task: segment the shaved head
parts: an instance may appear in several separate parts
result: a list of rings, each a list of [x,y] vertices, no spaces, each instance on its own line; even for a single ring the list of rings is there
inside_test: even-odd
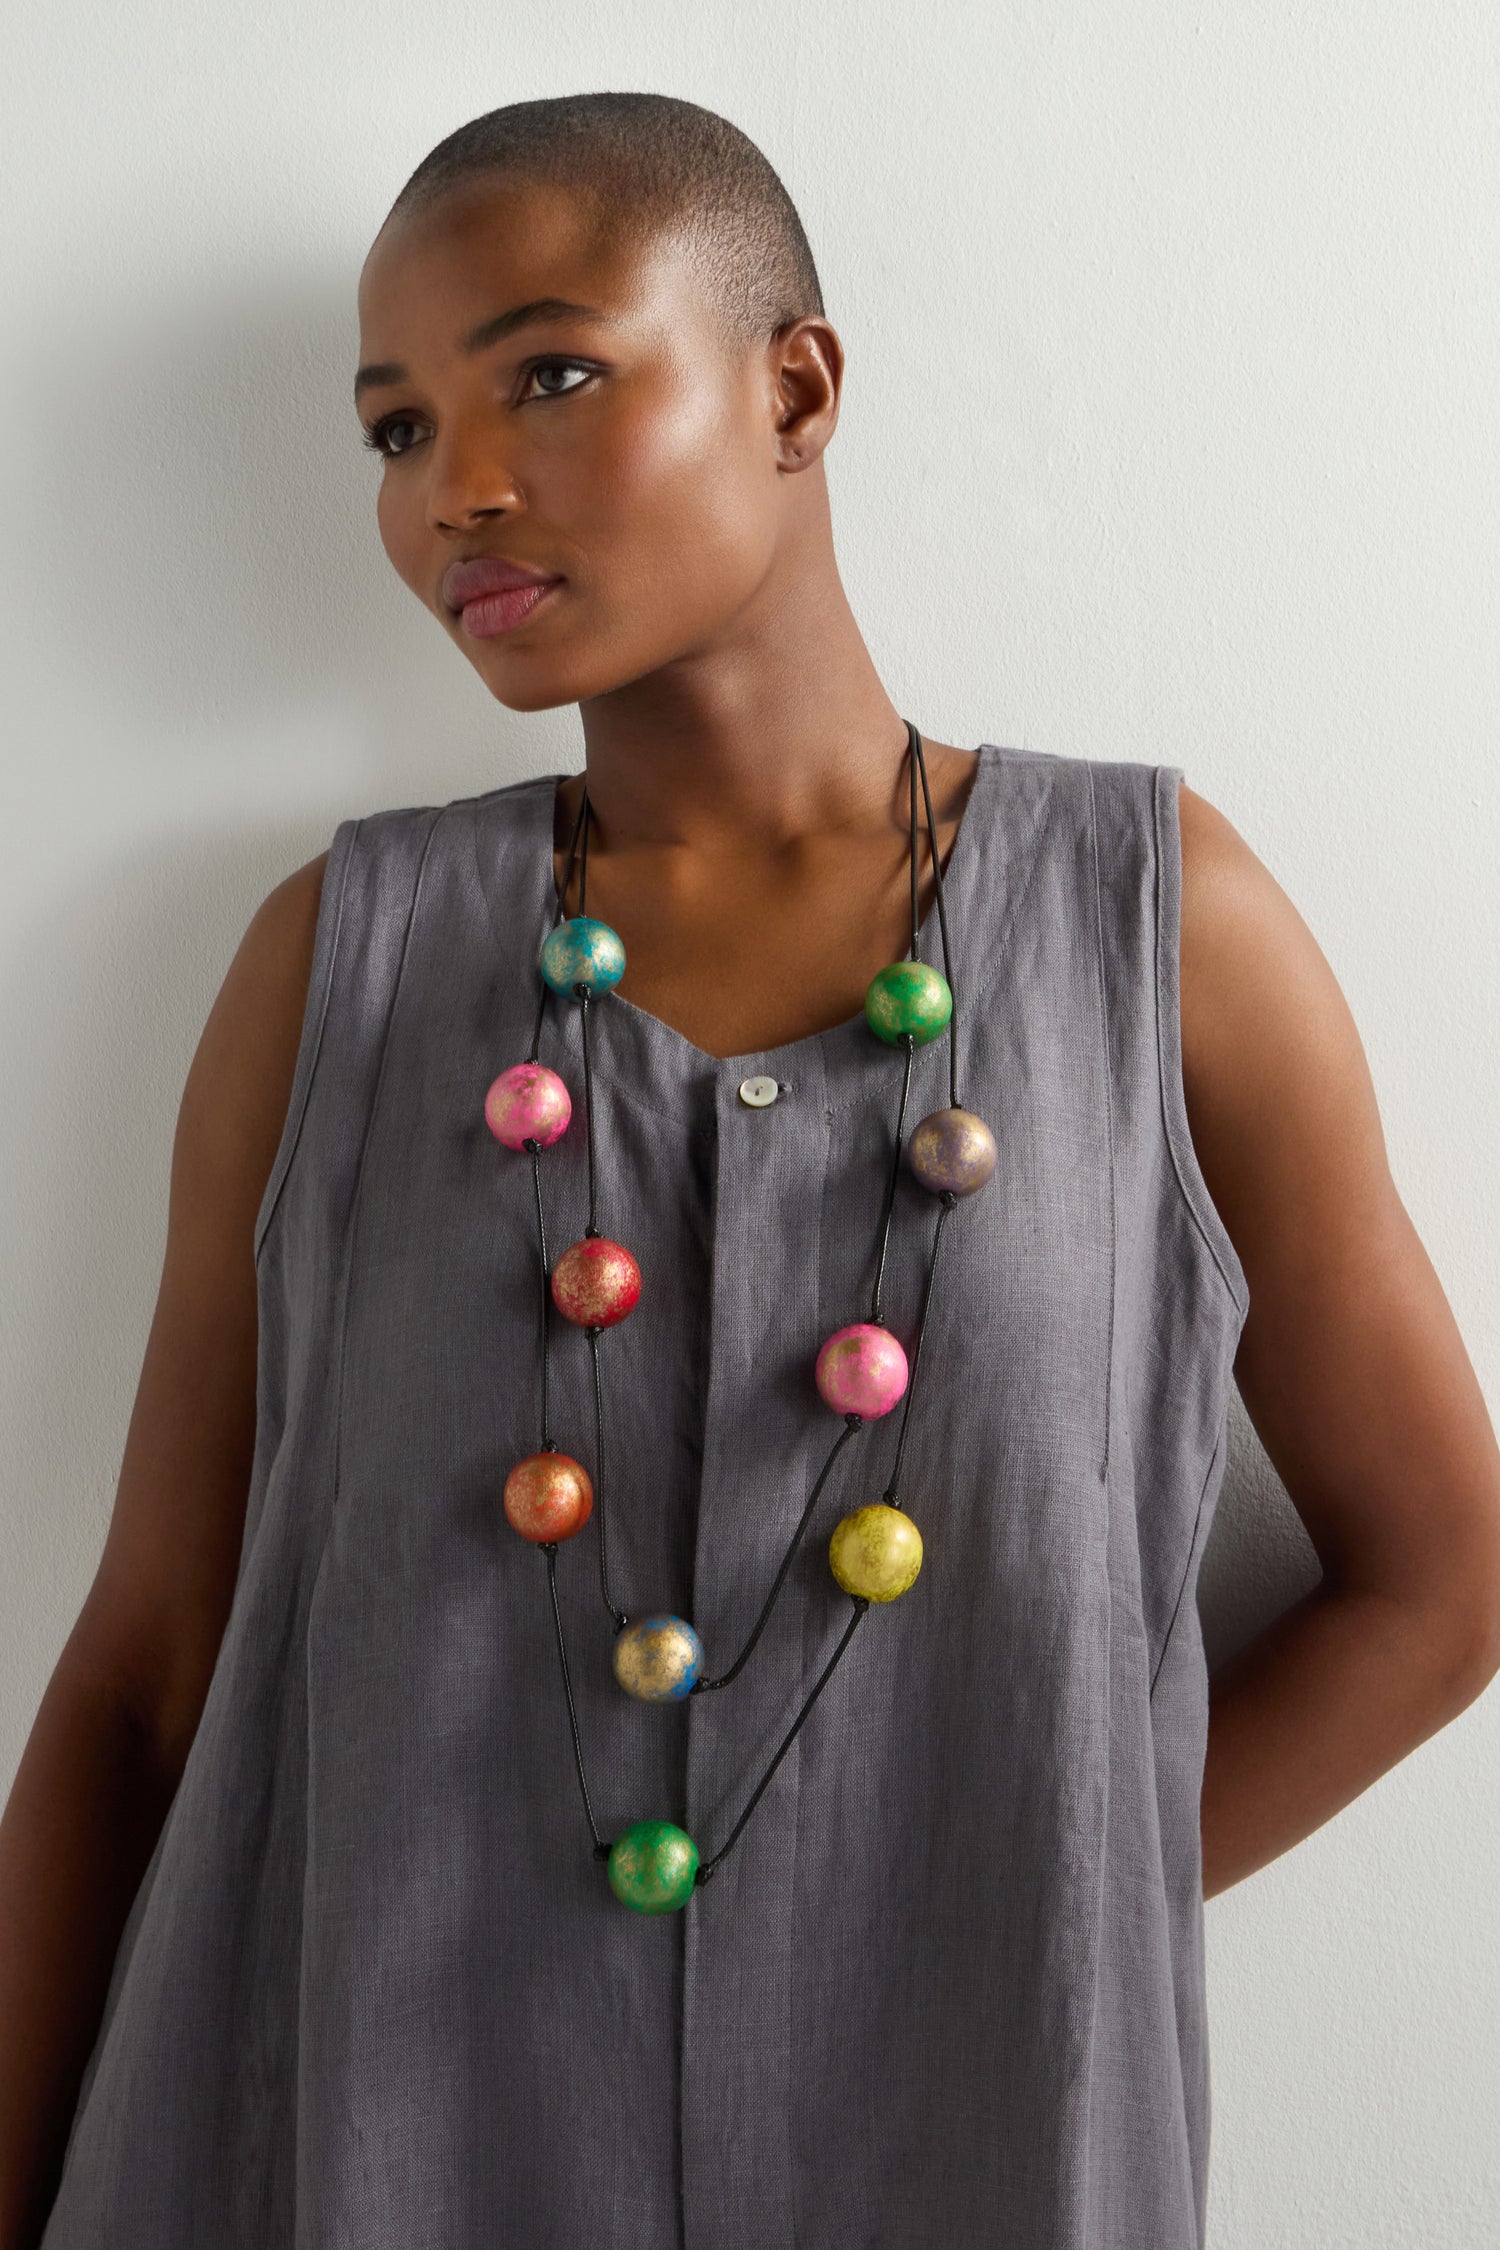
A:
[[[728,348],[735,355],[804,315],[825,313],[816,267],[798,213],[774,168],[747,135],[719,114],[683,99],[653,93],[599,92],[515,103],[484,114],[457,129],[427,154],[400,191],[385,224],[423,212],[452,193],[486,179],[563,188],[574,196],[603,243],[671,238],[691,256]]]

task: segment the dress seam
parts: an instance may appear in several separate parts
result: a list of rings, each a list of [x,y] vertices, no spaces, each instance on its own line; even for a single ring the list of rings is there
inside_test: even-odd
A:
[[[304,2250],[301,2220],[303,2081],[306,2037],[304,2017],[308,1886],[316,1860],[311,1844],[313,1751],[312,1730],[312,1684],[313,1618],[338,1518],[347,1338],[353,1267],[368,1155],[378,1113],[401,986],[406,968],[422,882],[437,827],[446,807],[435,809],[422,845],[381,1036],[381,1051],[363,1130],[357,1175],[349,1209],[338,1308],[338,1347],[334,1387],[332,1488],[328,1516],[308,1597],[303,1658],[304,1714],[304,1820],[307,1831],[299,1947],[297,2047],[293,2172],[294,2240],[298,2250]]]
[[[1109,1188],[1110,1250],[1109,1309],[1104,1392],[1104,1450],[1099,1472],[1102,1480],[1107,1478],[1112,1437],[1117,1278],[1117,1197],[1114,1124],[1113,1073],[1105,963],[1097,804],[1092,760],[1084,765],[1088,783],[1095,914],[1096,963],[1103,1045],[1106,1145]]]
[[[338,962],[346,894],[356,846],[364,824],[363,815],[349,824],[347,841],[342,848],[342,862],[325,957],[316,962],[317,990],[309,990],[286,1119],[263,1199],[264,1206],[254,1239],[252,1262],[258,1273],[266,1244],[280,1209],[305,1124],[318,1066]],[[330,848],[330,865],[339,846],[337,830]],[[318,924],[323,925],[325,903],[320,893]],[[316,1025],[312,1028],[312,1009],[317,1006]]]
[[[1182,1204],[1208,1253],[1242,1325],[1248,1310],[1248,1284],[1235,1278],[1218,1237],[1221,1233],[1237,1266],[1238,1254],[1219,1213],[1215,1212],[1191,1143],[1182,1078],[1180,1006],[1181,872],[1180,826],[1173,846],[1164,832],[1163,805],[1166,789],[1175,788],[1182,769],[1162,764],[1152,768],[1153,866],[1155,895],[1153,980],[1160,1111],[1170,1162]],[[1168,943],[1169,928],[1175,935],[1173,944]]]
[[[1151,1675],[1148,1693],[1148,1703],[1154,1700],[1157,1685],[1173,1638],[1198,1547],[1199,1532],[1208,1490],[1224,1447],[1226,1430],[1221,1424],[1204,1476],[1194,1516],[1187,1552],[1172,1609]]]

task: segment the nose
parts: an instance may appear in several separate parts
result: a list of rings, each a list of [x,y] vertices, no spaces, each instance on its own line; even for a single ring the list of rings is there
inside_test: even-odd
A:
[[[526,502],[497,431],[476,425],[452,425],[434,438],[430,449],[426,501],[428,525],[436,531],[464,529],[496,513],[523,511]]]

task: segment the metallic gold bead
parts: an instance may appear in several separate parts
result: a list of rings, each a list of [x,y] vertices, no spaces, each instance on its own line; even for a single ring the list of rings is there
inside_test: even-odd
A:
[[[704,1654],[701,1639],[688,1621],[674,1615],[658,1614],[636,1619],[617,1635],[612,1658],[618,1683],[639,1700],[657,1702],[680,1700],[690,1693],[700,1673]]]

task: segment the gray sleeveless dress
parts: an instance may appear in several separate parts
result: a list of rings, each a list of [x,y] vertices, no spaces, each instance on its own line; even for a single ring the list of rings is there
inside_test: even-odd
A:
[[[1197,2250],[1203,2241],[1209,2116],[1198,1804],[1208,1704],[1194,1584],[1223,1472],[1228,1388],[1247,1284],[1189,1143],[1178,1047],[1179,769],[985,745],[946,871],[957,985],[959,1097],[989,1120],[1002,1152],[994,1179],[947,1222],[908,1438],[903,1497],[927,1544],[913,1590],[869,1614],[720,1872],[677,1913],[646,1919],[620,1905],[592,1852],[574,1774],[542,1557],[503,1521],[502,1478],[538,1441],[538,1275],[530,1162],[495,1143],[481,1111],[491,1077],[527,1052],[551,900],[554,777],[344,821],[333,836],[290,1109],[257,1224],[259,1431],[234,1606],[183,1780],[124,1930],[44,2243],[53,2250],[938,2250]],[[739,1653],[837,1427],[810,1377],[821,1338],[865,1313],[901,1064],[859,1018],[782,1047],[719,1061],[614,992],[592,1016],[601,1226],[633,1248],[645,1278],[638,1310],[601,1339],[612,1590],[623,1608],[690,1616],[717,1671]],[[825,1559],[832,1523],[886,1484],[898,1413],[848,1443],[765,1635],[733,1688],[666,1707],[634,1703],[615,1684],[592,1525],[557,1557],[583,1739],[602,1833],[663,1816],[718,1848],[850,1615]],[[937,1206],[904,1171],[892,1221],[885,1317],[911,1339]],[[555,1442],[592,1462],[587,1339],[556,1320],[552,1364]],[[552,1255],[586,1225],[582,1115],[543,1160]],[[576,1006],[549,1001],[541,1054],[583,1095]],[[908,1123],[948,1101],[943,1039],[917,1050]],[[779,1082],[767,1107],[739,1097],[748,1075]],[[941,966],[935,910],[920,951]]]

